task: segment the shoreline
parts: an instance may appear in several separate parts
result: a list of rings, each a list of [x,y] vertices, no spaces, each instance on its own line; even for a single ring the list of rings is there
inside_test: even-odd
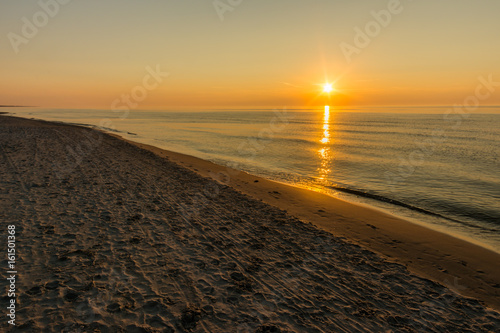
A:
[[[349,202],[327,194],[270,180],[227,167],[199,158],[127,139],[115,133],[105,132],[111,135],[170,160],[199,174],[204,177],[208,177],[224,185],[228,185],[247,195],[279,208],[336,236],[344,237],[377,253],[390,260],[403,265],[412,272],[441,284],[462,295],[480,299],[493,308],[500,310],[500,254],[491,249],[402,218],[367,205]]]
[[[131,142],[105,132],[74,125],[6,116],[0,116],[0,175],[2,208],[0,219],[16,228],[16,267],[19,277],[16,281],[17,294],[16,325],[25,331],[254,331],[326,332],[339,331],[490,331],[500,323],[495,267],[485,267],[498,259],[495,254],[383,213],[345,202],[323,194],[276,183],[189,156]],[[445,278],[425,278],[437,269]],[[230,180],[217,176],[220,171],[228,172]],[[414,256],[419,256],[420,260],[403,265]],[[467,264],[463,256],[471,251]]]
[[[423,221],[426,217],[448,221],[457,222],[457,220],[432,212],[423,213],[421,212],[412,216],[412,214],[400,212],[395,212],[389,206],[410,210],[410,208],[398,206],[390,202],[382,201],[387,206],[378,205],[379,201],[368,196],[361,196],[362,200],[356,199],[359,195],[339,190],[332,191],[325,190],[319,187],[304,186],[283,181],[271,179],[242,170],[232,168],[207,159],[179,151],[160,147],[153,144],[135,141],[133,137],[125,137],[125,134],[103,130],[106,133],[117,137],[138,146],[144,146],[144,148],[153,151],[157,149],[162,150],[169,154],[182,156],[178,160],[183,163],[184,157],[188,159],[191,158],[216,165],[215,169],[222,170],[226,173],[229,169],[231,174],[236,174],[243,173],[259,179],[263,179],[278,184],[303,190],[319,193],[354,206],[360,206],[395,218],[401,220],[414,224],[441,234],[449,236],[471,244],[500,255],[500,248],[496,248],[492,245],[470,237],[465,234],[454,233],[452,229],[435,223],[429,223]],[[96,129],[93,125],[78,124],[73,125],[88,127]],[[341,193],[344,197],[329,193],[336,191]],[[205,171],[204,176],[211,177]],[[217,180],[220,178],[212,177],[213,179]]]
[[[478,235],[477,238],[470,236],[468,232],[470,227],[462,228],[463,224],[467,225],[467,220],[463,221],[447,216],[442,215],[434,210],[428,210],[422,213],[426,208],[414,207],[410,208],[393,203],[394,199],[390,196],[380,199],[373,199],[367,187],[360,187],[360,194],[350,193],[348,188],[346,193],[341,189],[317,188],[290,183],[286,181],[275,179],[273,181],[294,187],[298,187],[314,191],[318,191],[355,205],[371,208],[395,216],[400,219],[412,222],[435,231],[446,234],[451,236],[482,247],[494,252],[500,254],[500,246],[498,242],[491,233],[484,236]],[[39,119],[46,121],[54,121],[58,123],[73,125],[102,130],[107,133],[120,136],[125,139],[151,145],[161,149],[170,150],[168,146],[164,147],[156,145],[155,140],[149,139],[137,139],[136,134],[131,132],[100,128],[96,125],[69,121],[63,121]],[[186,155],[199,156],[197,153],[188,149],[186,153],[180,146],[171,151]],[[204,159],[211,160],[206,154],[202,154],[199,158]],[[257,172],[256,176],[265,178],[267,175],[259,175]],[[29,119],[36,119],[28,116],[23,116]],[[417,212],[409,211],[414,208]]]

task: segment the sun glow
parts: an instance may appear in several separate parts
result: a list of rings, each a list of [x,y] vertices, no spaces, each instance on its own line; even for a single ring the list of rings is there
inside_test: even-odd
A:
[[[328,93],[332,92],[334,89],[333,90],[333,85],[329,83],[325,83],[327,84],[324,84],[323,88],[323,92]]]

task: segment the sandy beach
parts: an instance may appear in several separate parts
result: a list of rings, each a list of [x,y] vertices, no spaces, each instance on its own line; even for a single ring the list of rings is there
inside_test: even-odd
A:
[[[491,332],[500,326],[500,255],[487,249],[400,219],[379,211],[345,202],[323,194],[270,181],[192,157],[128,141],[89,128],[4,116],[0,116],[0,213],[4,230],[1,245],[6,251],[8,226],[14,224],[16,233],[16,290],[15,329],[4,320],[1,329],[23,332],[405,332]],[[4,291],[1,304],[6,309],[9,299]],[[4,258],[0,265],[7,272],[8,260]],[[8,289],[6,278],[2,280],[3,291]]]

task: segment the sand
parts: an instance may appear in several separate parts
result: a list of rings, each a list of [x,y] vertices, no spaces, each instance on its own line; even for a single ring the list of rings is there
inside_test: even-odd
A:
[[[282,209],[335,235],[348,238],[352,242],[366,247],[390,260],[404,265],[411,271],[440,283],[462,294],[479,299],[495,309],[500,311],[500,254],[489,249],[402,219],[376,209],[347,202],[325,194],[268,180],[191,156],[157,148],[152,146],[128,141],[137,146],[152,151],[200,174],[231,186],[248,195]]]
[[[500,314],[493,309],[499,298],[481,290],[498,279],[494,268],[475,274],[466,288],[463,281],[467,274],[449,274],[449,285],[460,291],[461,295],[440,283],[427,279],[417,268],[426,266],[428,273],[456,260],[464,260],[463,269],[485,265],[495,254],[459,240],[460,246],[469,246],[473,253],[466,259],[460,249],[451,247],[447,253],[438,244],[455,242],[438,233],[432,233],[433,240],[415,240],[415,225],[373,210],[364,211],[360,207],[311,192],[293,188],[237,172],[228,179],[216,181],[202,175],[215,167],[207,162],[164,151],[152,152],[115,137],[88,128],[0,116],[0,214],[6,236],[7,225],[16,224],[17,288],[16,331],[28,332],[393,332],[492,331],[500,325]],[[414,252],[415,243],[427,249],[415,266],[407,267],[397,262]],[[406,233],[413,243],[406,244],[395,237]],[[470,289],[476,289],[474,298],[462,296]],[[391,224],[408,231],[391,233]],[[4,310],[9,299],[5,294],[1,296]],[[1,330],[9,328],[5,315]],[[6,249],[6,237],[2,237],[1,246]],[[7,268],[7,259],[2,259],[1,266]],[[450,258],[440,258],[445,252]]]

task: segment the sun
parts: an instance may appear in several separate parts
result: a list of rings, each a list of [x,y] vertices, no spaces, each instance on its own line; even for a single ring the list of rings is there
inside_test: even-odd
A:
[[[327,84],[324,84],[323,88],[323,92],[328,93],[332,92],[334,89],[333,90],[333,85],[329,83],[325,83]]]

